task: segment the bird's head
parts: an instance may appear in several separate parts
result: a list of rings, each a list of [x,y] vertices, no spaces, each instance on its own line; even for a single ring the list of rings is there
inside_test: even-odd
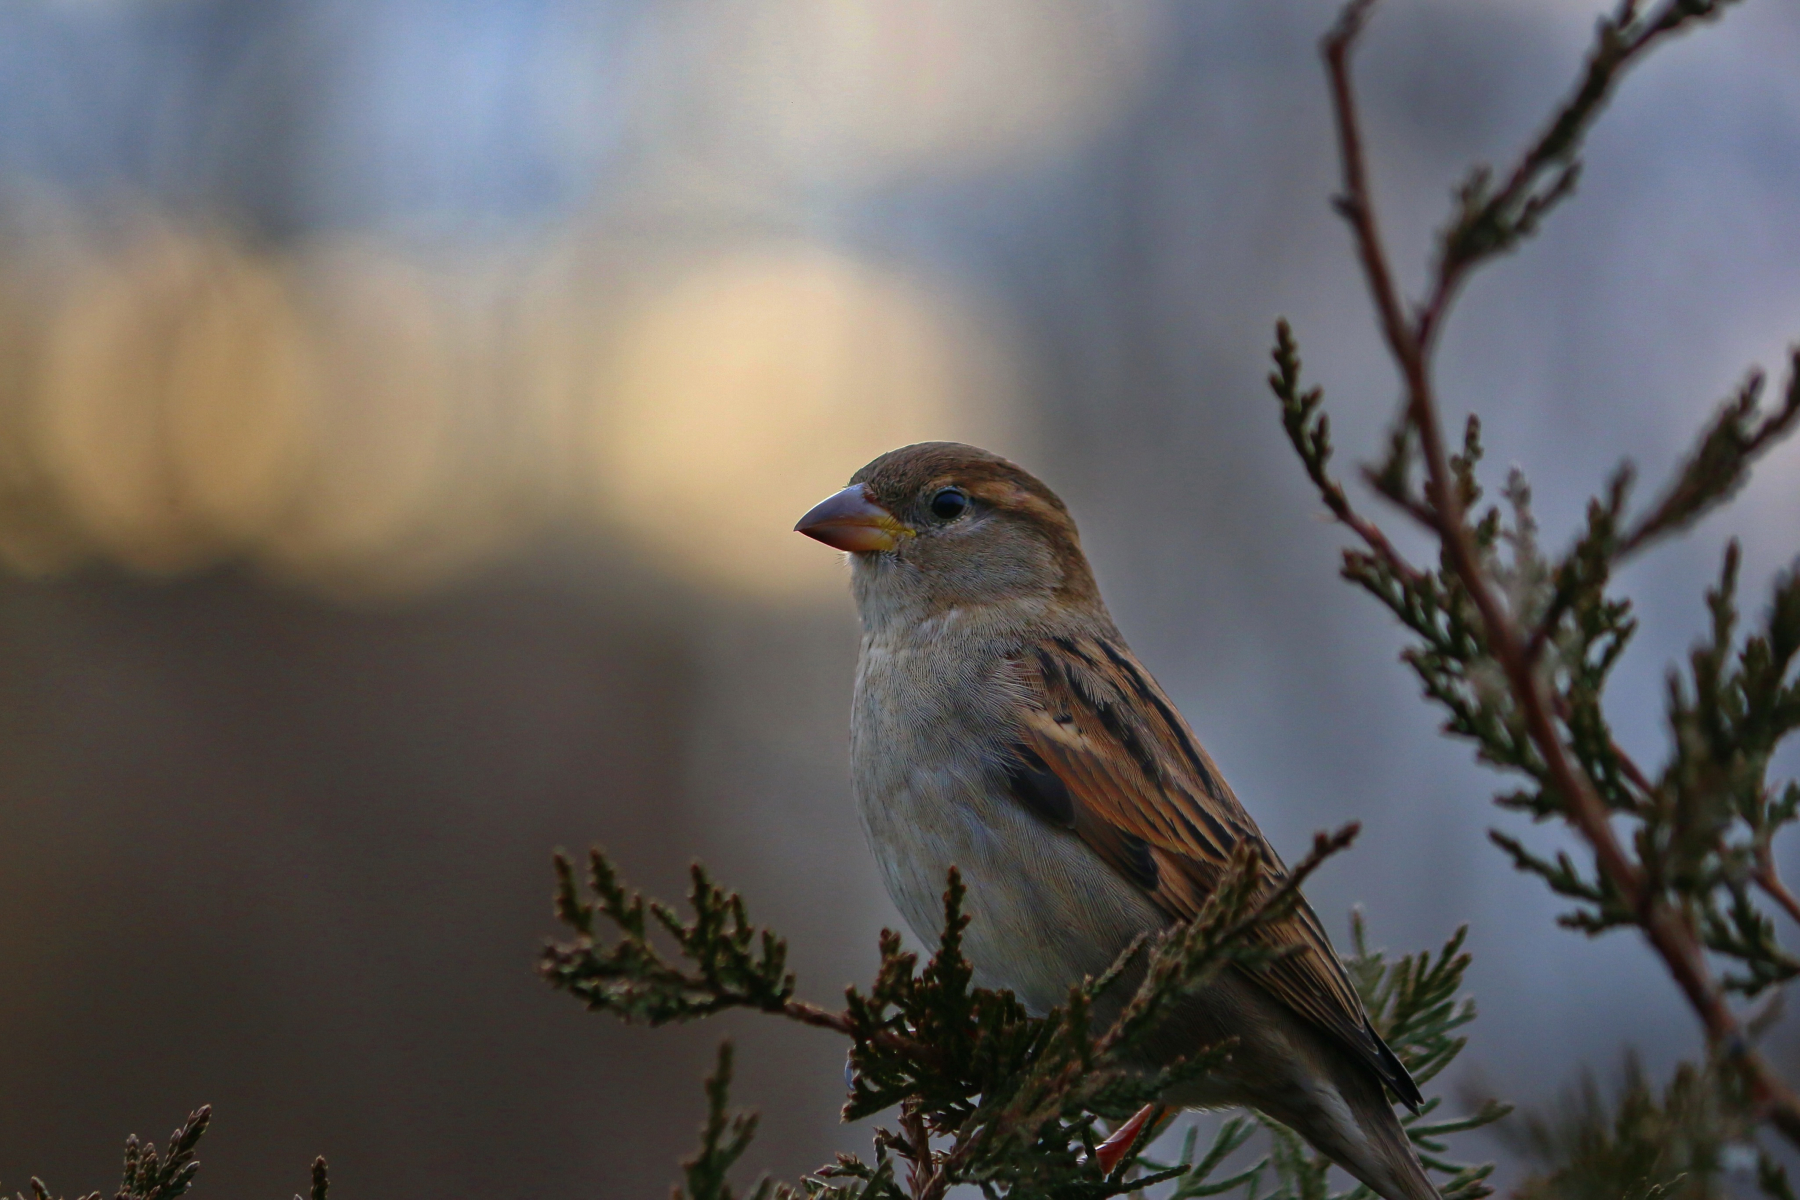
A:
[[[960,443],[930,442],[902,447],[880,456],[855,473],[847,487],[821,502],[799,520],[795,530],[850,554],[857,600],[867,620],[874,610],[905,610],[921,615],[949,608],[1021,600],[1042,602],[1080,610],[1099,607],[1098,593],[1073,521],[1061,500],[1037,478],[999,455]]]

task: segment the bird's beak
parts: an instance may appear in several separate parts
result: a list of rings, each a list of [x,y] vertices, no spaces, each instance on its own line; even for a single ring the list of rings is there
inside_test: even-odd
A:
[[[862,485],[853,484],[822,501],[803,516],[797,524],[795,530],[839,550],[858,552],[893,551],[903,538],[913,536],[914,531],[898,520],[886,509],[871,500]]]

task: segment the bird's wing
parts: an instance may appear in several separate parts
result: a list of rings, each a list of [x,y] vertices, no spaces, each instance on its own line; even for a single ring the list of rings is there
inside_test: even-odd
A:
[[[1027,696],[1010,782],[1014,796],[1045,819],[1071,829],[1115,869],[1138,885],[1172,919],[1192,918],[1210,894],[1240,843],[1255,845],[1276,881],[1287,871],[1165,694],[1124,645],[1101,637],[1054,637],[1030,645],[1017,659]],[[1356,991],[1314,911],[1302,899],[1291,917],[1259,933],[1265,944],[1296,949],[1253,976],[1268,992],[1370,1065],[1403,1102],[1416,1109],[1421,1097],[1414,1081],[1372,1027]]]

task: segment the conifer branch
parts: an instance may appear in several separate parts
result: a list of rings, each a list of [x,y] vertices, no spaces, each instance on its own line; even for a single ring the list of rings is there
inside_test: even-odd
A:
[[[672,1200],[738,1200],[727,1179],[728,1171],[750,1146],[760,1119],[753,1113],[732,1113],[728,1108],[733,1062],[733,1045],[726,1040],[719,1045],[714,1073],[704,1081],[709,1110],[701,1132],[701,1146],[694,1156],[682,1163],[684,1184],[674,1189]],[[798,1200],[799,1194],[764,1177],[743,1200]]]
[[[1272,1160],[1217,1180],[1222,1166],[1262,1124],[1232,1123],[1197,1161],[1190,1147],[1178,1163],[1159,1164],[1142,1157],[1155,1125],[1146,1126],[1128,1153],[1106,1169],[1096,1155],[1099,1121],[1123,1118],[1176,1086],[1222,1066],[1232,1046],[1200,1047],[1185,1059],[1150,1070],[1140,1049],[1179,1000],[1227,969],[1256,972],[1281,956],[1265,931],[1292,916],[1302,882],[1357,834],[1355,825],[1317,836],[1309,853],[1283,873],[1254,853],[1239,854],[1195,919],[1130,945],[1109,970],[1072,988],[1064,1005],[1035,1018],[1009,993],[976,988],[962,945],[969,923],[963,882],[953,869],[948,876],[939,944],[923,966],[892,931],[882,933],[880,965],[870,988],[847,990],[845,1008],[833,1011],[796,999],[782,939],[749,923],[742,900],[695,870],[688,917],[628,890],[603,852],[591,851],[585,889],[558,855],[555,912],[576,937],[547,946],[539,963],[547,979],[596,1010],[647,1025],[702,1018],[730,1008],[749,1008],[849,1037],[847,1121],[893,1112],[897,1127],[878,1131],[871,1160],[845,1155],[801,1182],[807,1196],[824,1200],[941,1200],[957,1185],[974,1185],[988,1195],[1067,1195],[1102,1200],[1166,1182],[1180,1198],[1220,1194],[1288,1169]],[[1392,967],[1365,951],[1351,966],[1389,1043],[1416,1070],[1438,1070],[1463,1047],[1453,1032],[1473,1017],[1473,1007],[1455,999],[1468,960],[1458,935],[1440,955],[1404,959]],[[685,1166],[684,1200],[734,1200],[725,1175],[746,1147],[754,1125],[727,1112],[728,1051],[708,1085],[709,1113],[700,1151]],[[1494,1105],[1462,1120],[1423,1119],[1438,1108],[1434,1100],[1423,1109],[1412,1132],[1424,1152],[1441,1156],[1444,1137],[1498,1118]],[[1462,1200],[1483,1196],[1484,1172],[1438,1159]],[[748,1200],[800,1195],[764,1180]],[[1324,1178],[1322,1160],[1305,1168]]]
[[[1504,504],[1479,511],[1479,424],[1471,416],[1460,454],[1449,450],[1432,379],[1433,347],[1455,296],[1473,268],[1520,243],[1574,189],[1583,139],[1625,71],[1667,36],[1720,13],[1729,0],[1668,0],[1647,10],[1626,0],[1601,25],[1575,89],[1495,189],[1485,166],[1472,171],[1443,234],[1425,301],[1409,309],[1396,286],[1375,214],[1351,69],[1351,55],[1373,8],[1373,0],[1350,0],[1322,44],[1344,177],[1335,206],[1349,224],[1382,335],[1402,379],[1403,402],[1384,459],[1365,476],[1377,492],[1432,532],[1441,547],[1440,566],[1429,572],[1407,562],[1325,471],[1331,447],[1318,389],[1302,390],[1291,330],[1278,324],[1271,381],[1289,438],[1327,508],[1363,545],[1345,552],[1344,575],[1379,598],[1420,640],[1404,654],[1431,699],[1447,710],[1446,731],[1474,740],[1483,761],[1524,774],[1532,786],[1497,798],[1502,805],[1564,820],[1594,856],[1591,874],[1567,855],[1545,860],[1508,835],[1492,835],[1517,866],[1578,903],[1563,922],[1591,934],[1629,924],[1642,932],[1697,1015],[1723,1067],[1742,1081],[1755,1111],[1800,1146],[1800,1099],[1753,1048],[1726,994],[1752,994],[1800,973],[1752,896],[1758,892],[1795,916],[1800,904],[1777,876],[1769,844],[1800,810],[1795,785],[1776,795],[1763,780],[1774,744],[1800,724],[1785,675],[1800,646],[1800,595],[1791,578],[1779,585],[1768,625],[1739,648],[1733,640],[1735,548],[1719,589],[1709,596],[1715,636],[1691,657],[1691,683],[1671,679],[1669,712],[1674,758],[1655,780],[1618,747],[1599,702],[1605,681],[1635,628],[1627,602],[1606,595],[1612,573],[1624,558],[1691,523],[1736,493],[1756,459],[1800,421],[1800,350],[1796,350],[1784,399],[1771,414],[1759,413],[1762,378],[1754,373],[1707,427],[1655,505],[1632,523],[1624,518],[1633,472],[1626,463],[1589,507],[1587,528],[1569,553],[1552,563],[1538,550],[1528,488],[1516,473],[1508,479]],[[1740,972],[1717,975],[1708,955],[1734,961]],[[1619,818],[1636,825],[1629,842],[1620,836]]]
[[[196,1151],[210,1124],[212,1112],[211,1105],[203,1105],[192,1113],[172,1133],[162,1149],[153,1142],[144,1142],[135,1135],[128,1137],[124,1147],[122,1177],[112,1200],[171,1200],[184,1195],[193,1187],[200,1168]],[[309,1200],[328,1200],[328,1182],[326,1160],[319,1156],[312,1165]],[[53,1200],[53,1193],[43,1180],[34,1176],[28,1181],[33,1200]],[[96,1191],[84,1195],[80,1200],[102,1200],[102,1192]],[[24,1200],[23,1196],[15,1193],[14,1200]]]
[[[311,1168],[308,1200],[328,1200],[329,1192],[329,1176],[327,1160],[322,1156],[315,1158]]]
[[[1784,1170],[1765,1153],[1750,1151],[1748,1141],[1755,1118],[1745,1107],[1744,1098],[1718,1063],[1680,1065],[1660,1092],[1651,1086],[1635,1057],[1628,1057],[1616,1097],[1608,1104],[1591,1076],[1584,1076],[1576,1089],[1550,1112],[1530,1115],[1508,1138],[1542,1167],[1517,1190],[1518,1200],[1568,1200],[1573,1197],[1618,1196],[1625,1200],[1706,1200],[1722,1194],[1716,1183],[1732,1153],[1754,1164],[1760,1192],[1777,1200],[1790,1195]]]

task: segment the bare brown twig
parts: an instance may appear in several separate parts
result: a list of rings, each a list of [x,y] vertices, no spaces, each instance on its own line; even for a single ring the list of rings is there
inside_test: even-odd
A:
[[[848,1012],[828,1010],[810,1002],[790,999],[778,1010],[780,1014],[799,1023],[836,1032],[851,1037],[856,1037],[856,1027]],[[870,1042],[888,1050],[908,1054],[929,1062],[940,1061],[941,1057],[934,1048],[914,1039],[885,1030],[874,1032],[869,1038]]]
[[[1443,249],[1428,300],[1417,312],[1415,334],[1418,344],[1430,348],[1460,286],[1474,267],[1528,234],[1549,210],[1572,193],[1581,172],[1576,153],[1585,132],[1607,102],[1624,69],[1657,42],[1692,21],[1715,16],[1730,0],[1669,0],[1648,17],[1640,18],[1638,0],[1624,0],[1611,18],[1604,20],[1577,87],[1528,149],[1521,156],[1498,191],[1486,192],[1488,172],[1480,167],[1463,189],[1463,208],[1443,237]],[[1374,1],[1369,0],[1358,19],[1359,25]]]
[[[1790,918],[1800,924],[1800,902],[1781,880],[1777,872],[1769,850],[1766,846],[1759,849],[1753,879],[1757,886],[1780,905]]]

